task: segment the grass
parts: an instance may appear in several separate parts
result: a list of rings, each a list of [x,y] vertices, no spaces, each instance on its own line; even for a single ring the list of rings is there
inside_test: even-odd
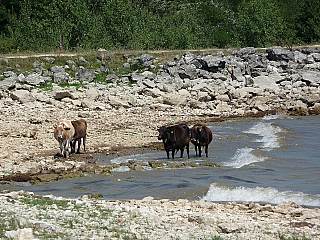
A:
[[[63,200],[58,201],[49,199],[41,198],[34,198],[36,199],[28,198],[21,198],[23,199],[19,199],[19,201],[28,205],[32,207],[32,206],[36,206],[40,209],[46,210],[48,206],[56,205],[59,209],[66,210],[70,203],[69,201]]]

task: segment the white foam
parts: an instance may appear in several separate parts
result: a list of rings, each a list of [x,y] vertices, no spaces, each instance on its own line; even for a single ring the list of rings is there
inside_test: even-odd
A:
[[[279,119],[283,118],[283,115],[267,115],[265,116],[261,119],[266,120],[273,120],[277,119],[281,118]]]
[[[240,148],[242,149],[237,149],[237,151],[233,157],[232,157],[230,162],[225,162],[224,165],[227,166],[235,168],[240,168],[246,165],[253,164],[251,163],[257,162],[264,161],[264,158],[259,158],[257,157],[252,153],[253,149],[251,148]]]
[[[127,166],[121,166],[117,168],[114,168],[110,171],[115,172],[126,172],[130,171],[130,168]]]
[[[218,202],[222,201],[231,202],[233,201],[238,202],[261,202],[275,204],[280,204],[284,202],[292,201],[299,205],[304,205],[318,207],[320,206],[320,195],[311,195],[300,192],[284,191],[280,191],[274,188],[269,187],[267,188],[260,187],[252,188],[238,187],[234,188],[226,187],[219,187],[216,183],[212,183],[206,195],[200,199],[202,200]]]
[[[255,141],[257,142],[261,142],[262,144],[262,146],[261,147],[269,149],[278,148],[280,147],[279,141],[279,137],[276,135],[282,131],[283,130],[279,127],[275,126],[268,122],[263,122],[263,121],[256,124],[245,133],[249,133],[254,134],[261,136],[262,138]]]

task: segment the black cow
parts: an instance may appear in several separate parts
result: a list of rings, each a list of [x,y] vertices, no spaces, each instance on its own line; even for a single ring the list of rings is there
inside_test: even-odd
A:
[[[208,157],[208,146],[212,140],[212,133],[210,129],[204,125],[200,124],[196,124],[190,129],[191,135],[191,141],[195,146],[196,156],[198,156],[197,151],[198,148],[199,152],[199,157],[201,157],[201,147],[204,146],[205,148],[206,157]]]
[[[189,158],[190,158],[189,153],[189,143],[190,141],[189,128],[187,125],[183,124],[179,124],[177,125],[166,127],[164,126],[159,129],[158,128],[159,134],[158,139],[163,141],[164,147],[166,151],[168,160],[169,158],[169,153],[172,149],[172,158],[174,159],[175,152],[176,153],[179,149],[181,152],[181,159],[183,156],[184,147],[186,146],[188,157]]]

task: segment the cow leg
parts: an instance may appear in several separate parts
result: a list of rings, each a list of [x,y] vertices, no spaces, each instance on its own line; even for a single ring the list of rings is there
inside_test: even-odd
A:
[[[195,145],[195,148],[196,156],[198,156],[197,149],[197,145]]]
[[[186,147],[188,159],[190,158],[189,151],[189,143]]]
[[[72,153],[70,154],[75,153],[75,147],[76,141],[74,140],[70,142],[71,152]]]
[[[63,156],[64,155],[63,150],[64,152],[63,143],[61,141],[60,146],[61,156]]]
[[[170,151],[168,150],[166,150],[167,155],[167,159],[169,159],[169,155]]]
[[[173,149],[172,152],[172,159],[174,159],[175,151],[175,149]]]
[[[198,146],[199,153],[199,157],[201,157],[201,145]]]
[[[206,145],[205,148],[206,157],[208,157],[208,145]]]
[[[180,158],[183,158],[184,147],[180,149],[181,153],[181,154]]]
[[[81,138],[77,140],[78,144],[77,154],[80,154],[80,148],[81,142]]]
[[[63,155],[65,159],[67,157],[66,148],[66,144],[64,144],[63,149]]]
[[[83,139],[84,152],[86,152],[85,147],[86,135]]]

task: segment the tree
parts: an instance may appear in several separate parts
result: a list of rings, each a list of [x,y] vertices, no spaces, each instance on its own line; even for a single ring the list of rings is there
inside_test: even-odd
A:
[[[240,46],[251,46],[255,47],[262,46],[266,46],[267,44],[271,44],[278,40],[282,39],[284,27],[283,23],[284,23],[283,19],[277,6],[274,1],[270,0],[249,0],[247,1],[243,1],[241,5],[239,5],[238,11],[236,16],[235,31],[235,35],[237,39]]]

